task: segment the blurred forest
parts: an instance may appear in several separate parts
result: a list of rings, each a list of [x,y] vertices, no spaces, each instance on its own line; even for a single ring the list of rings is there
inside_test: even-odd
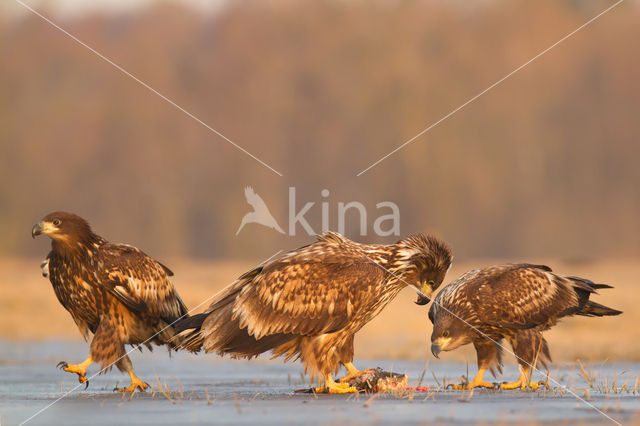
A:
[[[298,209],[307,202],[316,202],[306,217],[319,232],[322,200],[329,203],[331,229],[336,227],[337,202],[360,201],[368,207],[370,230],[380,201],[394,201],[401,209],[401,234],[430,231],[450,242],[457,257],[558,257],[574,259],[640,255],[640,122],[640,51],[633,40],[640,40],[640,11],[637,3],[622,4],[359,178],[356,174],[612,4],[608,1],[497,1],[467,2],[325,0],[321,1],[237,1],[211,14],[173,3],[159,3],[128,13],[93,14],[55,19],[58,24],[282,173],[278,176],[34,15],[0,20],[0,255],[45,255],[47,242],[30,240],[30,226],[51,210],[69,210],[88,218],[97,232],[112,241],[132,243],[155,257],[180,256],[200,258],[267,257],[279,249],[290,249],[311,240],[300,228],[294,238],[253,223],[234,236],[244,214],[251,210],[244,199],[244,186],[254,187],[286,230],[290,187],[295,187]],[[396,238],[359,237],[359,222],[350,215],[346,234],[360,241],[390,242]]]

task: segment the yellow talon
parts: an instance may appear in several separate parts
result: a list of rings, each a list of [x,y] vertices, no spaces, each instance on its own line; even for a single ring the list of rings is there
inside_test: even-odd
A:
[[[477,381],[472,381],[472,382],[465,384],[461,384],[451,385],[451,389],[458,390],[468,390],[476,388],[485,388],[492,389],[496,386],[492,383],[481,381],[475,382]]]
[[[66,372],[74,373],[78,375],[78,381],[81,383],[86,383],[88,384],[86,376],[86,371],[89,365],[93,363],[93,361],[89,356],[86,360],[79,364],[73,365],[68,365],[65,361],[61,361],[57,366]]]
[[[478,388],[478,387],[483,388],[487,388],[492,389],[496,386],[492,383],[487,382],[483,380],[485,369],[479,369],[478,372],[474,378],[470,383],[466,384],[452,385],[452,389],[457,390],[464,390]]]
[[[344,388],[337,388],[335,387],[329,388],[329,393],[334,394],[356,393],[358,393],[358,391],[355,387],[351,386],[348,386]]]
[[[349,381],[353,379],[361,376],[366,370],[362,371],[358,370],[351,362],[349,362],[344,364],[344,365],[347,370],[348,374],[342,378],[338,379],[338,382],[343,383],[349,382]]]
[[[347,383],[339,383],[335,382],[330,374],[327,374],[324,381],[325,382],[324,386],[316,387],[313,392],[320,393],[329,393],[336,394],[353,393],[357,393],[358,391],[355,387],[351,386]]]
[[[468,389],[472,389],[477,387],[493,389],[496,386],[492,383],[490,383],[483,380],[477,382],[474,380],[468,385]]]
[[[509,390],[514,389],[527,390],[525,389],[536,390],[540,389],[540,387],[539,383],[535,382],[530,382],[527,386],[526,381],[518,380],[518,381],[510,383],[505,383],[501,385],[501,389]]]
[[[138,383],[134,384],[133,382],[130,386],[123,388],[119,388],[113,389],[116,391],[125,393],[134,392],[138,389],[141,391],[143,391],[149,387],[150,386],[146,383],[143,382],[138,384]]]
[[[123,392],[134,392],[138,389],[141,391],[143,391],[150,387],[148,384],[144,382],[133,373],[133,371],[128,371],[131,379],[131,383],[129,387],[123,388],[115,388],[114,391]]]
[[[519,388],[521,390],[528,390],[526,389],[534,390],[538,390],[540,387],[539,383],[530,381],[529,373],[529,369],[524,369],[520,366],[520,376],[517,381],[509,383],[504,383],[499,387],[506,390],[515,389]]]

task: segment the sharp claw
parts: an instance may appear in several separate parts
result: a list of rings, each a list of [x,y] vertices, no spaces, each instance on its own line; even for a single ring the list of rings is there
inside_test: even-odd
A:
[[[58,363],[56,367],[62,369],[66,368],[68,367],[68,363],[64,361],[62,361]]]
[[[85,386],[84,390],[85,390],[87,389],[89,385],[89,381],[88,380],[85,382]]]

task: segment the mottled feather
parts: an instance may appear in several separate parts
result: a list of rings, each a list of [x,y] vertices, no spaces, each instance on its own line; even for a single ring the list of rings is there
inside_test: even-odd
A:
[[[215,352],[250,358],[264,352],[271,350],[275,356],[283,355],[287,359],[301,357],[308,369],[325,374],[336,371],[340,362],[350,362],[353,356],[353,336],[408,284],[417,286],[421,283],[431,281],[435,287],[440,284],[451,263],[451,254],[447,246],[433,237],[411,236],[391,245],[368,245],[356,243],[339,234],[331,232],[317,237],[316,242],[285,254],[246,273],[217,296],[205,313],[196,320],[190,318],[178,323],[176,328],[187,330],[183,336],[185,348],[196,351],[203,347],[208,352]]]
[[[447,342],[444,350],[451,350],[468,343],[474,343],[478,352],[479,368],[490,368],[501,363],[495,350],[488,350],[486,345],[495,346],[505,337],[510,343],[523,368],[534,362],[544,363],[551,359],[548,346],[541,333],[554,325],[563,317],[574,315],[594,316],[617,315],[621,312],[590,301],[590,297],[598,289],[611,287],[603,284],[595,284],[588,279],[554,273],[548,266],[527,264],[506,264],[468,271],[460,277],[444,287],[436,296],[429,312],[429,317],[433,324],[432,342]]]
[[[150,348],[150,343],[175,347],[174,332],[170,324],[188,312],[185,306],[169,279],[173,274],[167,267],[156,261],[137,248],[122,244],[112,244],[93,232],[85,220],[71,213],[56,212],[48,215],[37,225],[38,232],[47,234],[52,240],[52,249],[42,266],[43,274],[48,276],[59,301],[71,315],[85,339],[94,335],[91,347],[91,358],[110,368],[112,363],[119,359],[117,366],[122,369],[130,369],[131,364],[123,349],[126,344],[138,345],[143,344]]]

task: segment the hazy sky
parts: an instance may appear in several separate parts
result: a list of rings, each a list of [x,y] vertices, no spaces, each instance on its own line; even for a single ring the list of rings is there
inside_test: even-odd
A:
[[[95,11],[104,12],[120,12],[134,10],[159,1],[159,0],[93,0],[89,1],[85,0],[19,0],[32,7],[40,12],[52,12],[58,15],[67,17]],[[174,2],[186,4],[199,9],[212,11],[224,5],[228,0],[160,0],[165,2]],[[3,15],[10,17],[20,16],[28,11],[15,0],[3,0],[0,9]]]

